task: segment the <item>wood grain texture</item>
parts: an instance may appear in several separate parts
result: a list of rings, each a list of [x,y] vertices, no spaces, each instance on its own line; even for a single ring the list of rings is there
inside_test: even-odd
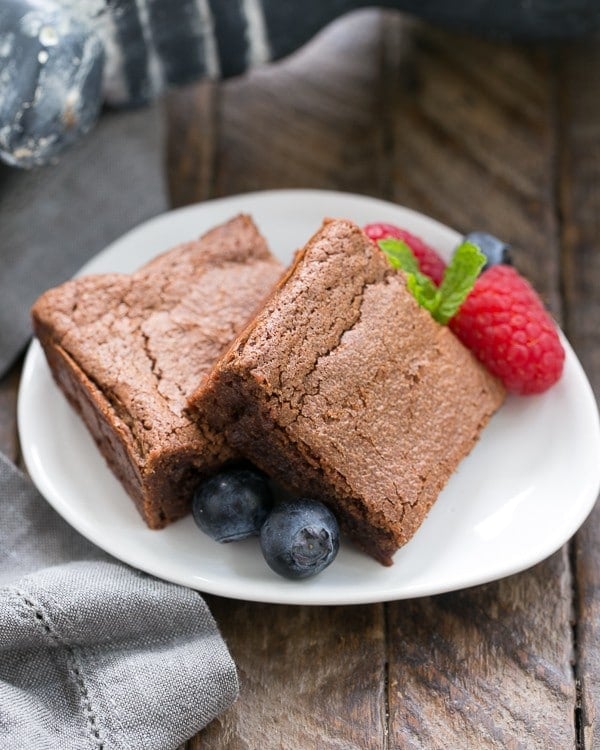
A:
[[[411,54],[394,55],[400,37],[397,19],[386,25],[386,45],[400,64],[390,74],[396,96],[390,96],[389,136],[391,197],[465,232],[480,228],[508,239],[513,244],[516,265],[528,276],[556,315],[561,313],[558,223],[554,198],[556,137],[553,68],[551,55],[534,49],[479,40],[416,26],[411,37]],[[427,600],[389,606],[390,690],[390,745],[396,748],[566,748],[575,746],[573,711],[575,691],[571,665],[571,591],[568,555],[565,548],[552,559],[519,576],[481,589]]]
[[[215,194],[220,195],[263,189],[290,187],[314,187],[377,194],[379,190],[379,167],[382,101],[381,92],[381,14],[377,11],[361,11],[330,26],[310,44],[284,62],[257,71],[246,78],[230,81],[222,87],[219,135],[216,157]]]
[[[207,600],[238,667],[241,685],[241,696],[237,703],[203,732],[199,743],[191,748],[241,750],[249,748],[277,748],[281,750],[317,748],[325,750],[377,750],[384,746],[386,727],[385,704],[385,658],[383,605],[347,607],[294,607],[237,602],[211,597]]]
[[[552,56],[534,48],[490,42],[463,35],[446,33],[417,25],[410,38],[411,54],[405,52],[397,71],[389,71],[394,83],[387,97],[391,107],[390,124],[390,198],[396,202],[413,207],[463,232],[479,229],[499,235],[514,245],[517,265],[533,281],[554,313],[560,315],[558,260],[559,242],[554,191],[556,166],[555,91]],[[386,27],[386,47],[407,46],[401,35],[399,22],[392,17]]]
[[[14,462],[18,460],[19,456],[18,435],[17,429],[16,406],[19,379],[20,375],[20,361],[4,378],[0,379],[0,451]]]
[[[587,373],[597,398],[600,394],[600,102],[597,95],[600,85],[600,49],[595,42],[564,48],[560,56],[560,123],[562,139],[560,158],[561,173],[560,190],[563,225],[563,258],[566,331]],[[576,633],[577,655],[576,674],[580,688],[580,743],[584,750],[600,747],[600,559],[598,553],[600,538],[600,508],[596,507],[576,537],[574,551],[576,582]]]
[[[563,549],[531,571],[483,587],[447,595],[390,604],[388,614],[390,747],[414,750],[511,748],[545,750],[565,750],[576,747],[573,725],[574,690],[571,663],[571,583],[567,549]]]
[[[166,126],[167,138],[165,168],[171,205],[177,207],[210,198],[213,191],[214,168],[218,87],[209,81],[170,90],[165,96]]]

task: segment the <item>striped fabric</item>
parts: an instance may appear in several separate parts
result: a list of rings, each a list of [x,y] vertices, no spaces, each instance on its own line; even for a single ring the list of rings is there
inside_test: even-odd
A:
[[[10,164],[27,167],[45,163],[92,127],[104,101],[119,107],[149,103],[163,88],[206,78],[227,78],[294,52],[334,19],[354,9],[374,5],[393,8],[451,26],[524,38],[571,37],[600,30],[600,4],[595,0],[537,0],[532,2],[485,0],[464,0],[460,4],[441,0],[325,0],[43,0],[0,0],[0,157]]]
[[[182,84],[203,78],[226,78],[239,75],[252,68],[287,55],[300,47],[329,22],[344,12],[369,3],[359,0],[302,1],[294,0],[115,0],[97,17],[96,24],[109,56],[105,82],[106,97],[112,104],[127,104],[148,101],[166,86]]]

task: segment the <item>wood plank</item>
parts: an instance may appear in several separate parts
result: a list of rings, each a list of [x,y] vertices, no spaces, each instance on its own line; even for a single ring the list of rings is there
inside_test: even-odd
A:
[[[417,26],[411,40],[411,54],[405,54],[401,66],[394,72],[396,97],[388,96],[393,124],[390,160],[392,191],[390,197],[397,202],[420,210],[461,231],[480,229],[499,235],[514,244],[520,270],[535,282],[555,314],[560,315],[558,272],[558,241],[554,189],[555,179],[554,85],[551,56],[541,52]],[[393,16],[388,24],[388,48],[399,44]]]
[[[570,623],[571,583],[567,552],[565,548],[531,571],[485,586],[453,594],[389,605],[388,613],[390,746],[411,750],[440,750],[448,748],[477,748],[483,750],[502,748],[526,748],[530,750],[564,750],[575,745],[573,723],[574,692],[571,665],[571,640]]]
[[[514,246],[517,265],[532,281],[556,314],[561,313],[559,247],[554,193],[556,140],[554,125],[555,92],[552,61],[548,54],[507,44],[492,43],[416,25],[413,30],[410,55],[393,52],[398,43],[397,21],[390,17],[386,42],[393,65],[389,71],[396,96],[387,98],[393,111],[386,119],[391,125],[389,160],[391,197],[465,232],[478,227],[508,239]],[[571,577],[566,548],[530,571],[486,587],[437,598],[392,604],[388,608],[390,663],[390,746],[406,748],[566,748],[574,746],[574,683],[571,666]]]
[[[339,189],[372,194],[379,192],[380,116],[381,108],[380,85],[380,11],[358,12],[333,24],[298,53],[284,61],[259,70],[247,77],[226,82],[222,88],[221,116],[217,154],[218,169],[215,181],[215,193],[219,195],[274,188],[295,187]]]
[[[298,607],[235,602],[209,596],[207,601],[231,650],[241,680],[241,695],[238,703],[211,724],[189,748],[194,750],[268,748],[295,750],[299,748],[317,748],[325,750],[379,750],[385,743],[385,655],[383,605],[347,607]]]
[[[166,158],[166,173],[171,206],[178,207],[210,198],[213,190],[216,126],[219,90],[217,85],[209,81],[204,81],[199,83],[171,90],[165,95],[166,129],[167,135]]]
[[[600,50],[596,41],[564,48],[561,54],[560,107],[562,142],[561,158],[562,178],[561,204],[563,219],[564,286],[566,303],[565,316],[567,334],[586,371],[598,400],[600,393],[600,106],[597,93],[600,83]],[[577,662],[576,673],[580,688],[580,742],[585,750],[600,747],[600,561],[598,550],[600,543],[600,508],[596,507],[576,537],[574,555],[577,578],[576,601],[577,628],[576,632]]]
[[[20,372],[20,363],[17,363],[5,377],[0,380],[0,451],[14,462],[18,461],[19,455],[16,412],[17,406],[17,397]]]
[[[211,195],[293,186],[337,188],[387,197],[425,212],[463,231],[477,227],[494,232],[514,242],[517,265],[531,278],[557,316],[561,314],[558,229],[555,196],[555,80],[549,53],[476,40],[406,22],[398,15],[367,11],[339,22],[291,59],[219,87]],[[190,743],[189,748],[371,747],[434,748],[574,748],[575,687],[571,667],[571,580],[567,547],[532,570],[484,587],[434,598],[354,608],[295,608],[243,603],[208,597],[241,672],[242,692],[239,702]],[[385,654],[388,660],[389,690],[385,691]],[[194,197],[206,195],[206,181]]]

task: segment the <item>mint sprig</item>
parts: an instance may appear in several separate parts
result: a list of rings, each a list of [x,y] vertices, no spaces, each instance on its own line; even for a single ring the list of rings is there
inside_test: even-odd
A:
[[[418,262],[409,246],[404,241],[393,238],[379,240],[378,244],[392,267],[403,270],[407,277],[407,286],[419,304],[430,312],[439,323],[446,324],[454,316],[469,293],[486,261],[485,255],[472,243],[465,241],[460,244],[455,251],[450,262],[446,268],[439,287],[427,276],[420,271]]]

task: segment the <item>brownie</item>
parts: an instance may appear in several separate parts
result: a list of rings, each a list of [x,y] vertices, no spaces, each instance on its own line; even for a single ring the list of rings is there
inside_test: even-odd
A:
[[[229,443],[292,492],[319,498],[331,506],[346,533],[362,548],[384,565],[391,565],[393,552],[412,538],[447,481],[476,442],[481,431],[505,397],[503,386],[479,363],[446,326],[439,325],[415,300],[407,289],[405,275],[392,269],[381,252],[350,220],[328,221],[300,252],[255,319],[239,335],[189,402],[200,420],[225,433]]]
[[[188,512],[195,483],[235,456],[220,433],[201,420],[192,421],[186,409],[186,400],[256,309],[283,271],[249,217],[239,216],[195,240],[171,249],[132,274],[89,275],[71,280],[43,294],[32,308],[33,324],[56,382],[88,427],[106,461],[135,503],[150,528],[160,528]]]

